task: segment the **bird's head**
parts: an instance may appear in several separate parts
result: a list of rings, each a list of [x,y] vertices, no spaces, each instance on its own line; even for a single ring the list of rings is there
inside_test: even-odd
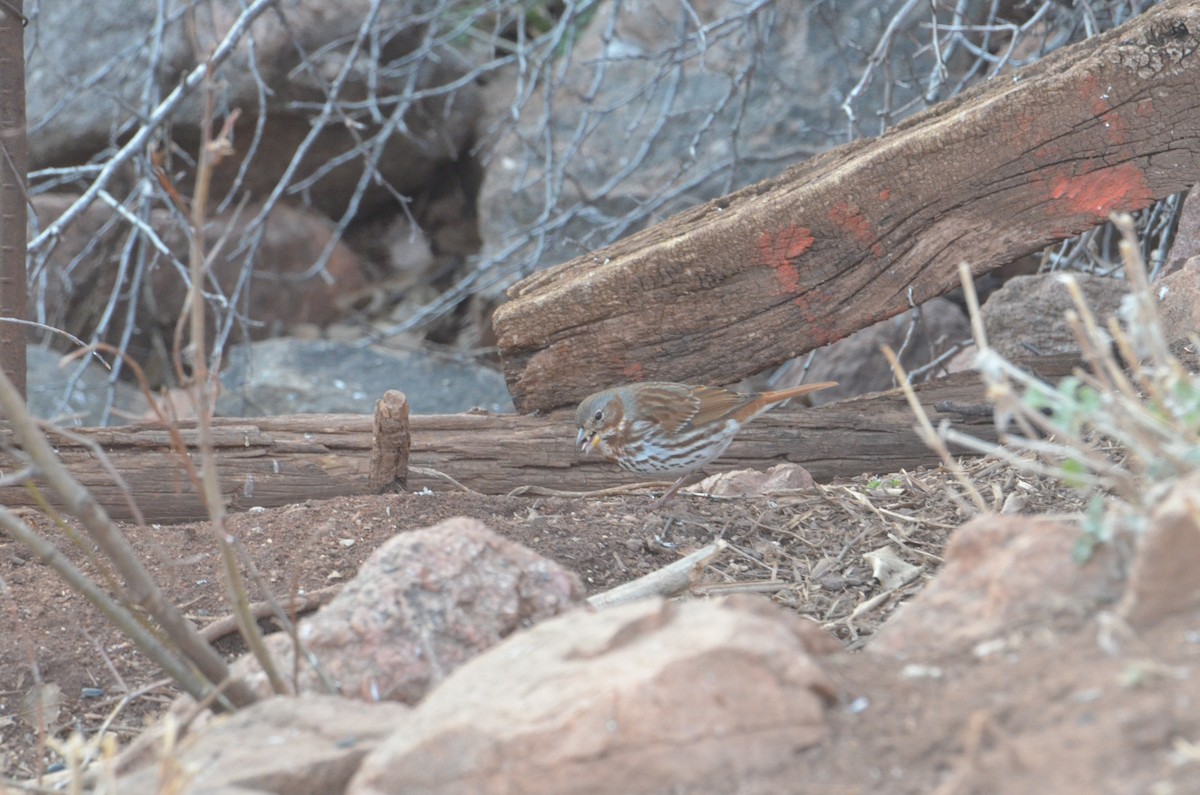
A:
[[[614,435],[623,416],[622,405],[616,390],[605,390],[594,394],[582,401],[577,410],[576,418],[578,431],[577,438],[577,446],[585,455],[598,448],[605,456],[610,456],[608,440]]]

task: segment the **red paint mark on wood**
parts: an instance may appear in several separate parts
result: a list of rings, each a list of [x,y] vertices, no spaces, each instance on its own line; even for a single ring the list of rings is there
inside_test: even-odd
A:
[[[771,267],[778,267],[782,265],[790,265],[791,261],[803,254],[816,240],[809,229],[791,225],[773,233],[769,232],[759,236],[756,242],[757,251],[762,262]]]
[[[871,227],[871,223],[863,217],[858,208],[846,202],[838,202],[829,209],[829,219],[835,225],[849,233],[852,237],[864,245],[870,245],[875,243],[875,229]]]
[[[1139,116],[1146,118],[1153,117],[1156,113],[1152,99],[1147,98],[1138,101],[1135,106],[1135,113]]]
[[[837,303],[823,291],[814,289],[793,299],[792,303],[797,307],[809,334],[809,347],[814,348],[823,347],[834,341],[834,336],[827,320],[828,314]]]
[[[1102,125],[1105,138],[1111,146],[1125,146],[1129,139],[1129,128],[1119,110],[1113,108],[1110,93],[1112,86],[1102,85],[1096,75],[1087,75],[1080,81],[1080,91],[1091,112]]]
[[[641,381],[645,380],[645,371],[643,365],[637,361],[624,367],[622,371],[624,377],[631,381]]]
[[[779,288],[781,294],[791,295],[799,292],[800,286],[800,280],[799,273],[795,266],[786,262],[774,267]]]
[[[760,235],[756,242],[757,253],[761,262],[774,270],[779,288],[780,294],[792,295],[800,291],[800,274],[793,262],[813,245],[815,238],[809,229],[792,224],[776,232],[770,232]]]
[[[1128,143],[1129,137],[1128,127],[1124,119],[1118,111],[1113,110],[1099,116],[1104,129],[1105,137],[1112,146],[1124,146]]]
[[[1101,85],[1097,76],[1093,74],[1082,76],[1079,86],[1080,93],[1093,115],[1099,117],[1109,111],[1111,107],[1106,89]]]
[[[1032,150],[1031,153],[1035,158],[1039,157],[1037,142],[1041,137],[1040,132],[1040,115],[1026,111],[1016,111],[1013,116],[1010,125],[1012,139],[1017,148],[1024,150]]]
[[[1126,163],[1078,175],[1060,175],[1049,180],[1049,197],[1055,202],[1050,210],[1053,214],[1090,216],[1098,221],[1106,220],[1111,212],[1133,211],[1147,206],[1153,202],[1153,194],[1143,171],[1130,163]]]
[[[1062,161],[1071,158],[1071,152],[1070,148],[1057,143],[1047,142],[1036,147],[1032,153],[1034,160],[1040,163],[1052,163]]]
[[[887,201],[890,197],[891,192],[891,188],[884,188],[879,192],[878,197],[880,201]]]

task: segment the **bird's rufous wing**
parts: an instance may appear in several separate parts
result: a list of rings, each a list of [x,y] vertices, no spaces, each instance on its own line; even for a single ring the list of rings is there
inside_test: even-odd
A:
[[[693,425],[697,426],[722,419],[738,410],[755,399],[756,395],[745,395],[725,388],[710,386],[696,386],[691,389],[698,402],[698,408],[692,420]]]
[[[669,433],[676,433],[693,420],[700,409],[700,401],[693,395],[692,388],[685,385],[666,382],[650,382],[636,385],[636,410],[631,414],[637,421],[644,421],[659,426]]]

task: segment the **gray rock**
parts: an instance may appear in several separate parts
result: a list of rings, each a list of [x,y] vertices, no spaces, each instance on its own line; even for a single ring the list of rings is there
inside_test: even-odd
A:
[[[835,380],[840,386],[812,394],[811,405],[823,405],[859,395],[891,389],[894,385],[893,373],[880,348],[885,344],[900,353],[903,366],[908,372],[929,363],[956,344],[971,339],[970,323],[964,312],[950,300],[940,297],[922,304],[920,320],[910,335],[911,313],[906,313],[876,323],[815,352],[810,364],[806,355],[792,360],[782,367],[770,384],[770,388],[784,388],[802,383]]]
[[[25,40],[32,45],[27,56],[29,144],[32,169],[88,162],[133,127],[224,37],[246,4],[233,0],[173,0],[163,3],[161,37],[155,35],[159,3],[100,0],[87,3],[42,3],[34,8]],[[260,118],[265,122],[261,145],[256,146],[242,186],[257,198],[268,195],[282,176],[302,140],[309,133],[330,84],[344,66],[352,43],[373,6],[371,0],[293,0],[275,4],[252,25],[253,50],[244,43],[216,75],[219,113],[238,108],[243,113],[235,129],[236,153],[215,172],[214,195],[220,196],[236,179]],[[446,84],[465,74],[466,66],[451,52],[432,47],[426,57],[404,59],[424,44],[426,30],[419,21],[436,12],[437,0],[407,0],[382,4],[373,31],[377,63],[359,53],[340,96],[347,103],[369,96],[397,96]],[[442,163],[454,160],[471,139],[481,105],[478,89],[470,83],[449,93],[414,102],[404,119],[403,131],[391,134],[374,164],[378,177],[403,194],[424,184]],[[331,118],[293,179],[304,180],[382,130],[386,118],[350,109],[346,118]],[[305,192],[315,207],[336,217],[345,210],[364,169],[362,155],[330,169]],[[172,140],[195,152],[202,106],[199,90],[180,104],[172,120]],[[381,185],[372,185],[358,210],[393,201],[391,193]],[[384,115],[392,109],[381,100]]]
[[[981,309],[989,346],[1004,357],[1011,358],[1074,352],[1079,350],[1078,342],[1066,319],[1066,312],[1076,307],[1059,273],[1040,273],[1014,277],[989,297]],[[1102,326],[1119,308],[1129,289],[1128,283],[1122,279],[1072,272],[1092,312]]]
[[[189,288],[179,269],[156,252],[142,265],[129,253],[127,231],[112,208],[97,201],[60,235],[51,251],[30,270],[29,317],[87,340],[98,339],[121,348],[140,364],[152,385],[173,381],[168,354],[176,323],[186,303]],[[343,316],[352,297],[368,287],[363,265],[347,245],[334,240],[334,224],[314,211],[279,203],[261,227],[252,271],[247,275],[246,252],[228,243],[209,259],[209,290],[231,298],[238,295],[237,305],[255,321],[242,327],[254,340],[288,333],[298,322],[324,327]],[[221,239],[240,240],[253,235],[247,221],[263,208],[251,202],[241,213],[215,214],[205,234],[207,251],[216,253]],[[189,237],[177,224],[177,216],[160,208],[144,218],[176,260],[187,262]],[[31,206],[42,228],[58,217],[78,198],[73,194],[50,194],[34,197]],[[328,278],[306,273],[328,245],[330,254],[324,271]],[[61,348],[64,339],[58,335],[46,335],[47,344]],[[208,345],[210,350],[216,332],[210,314]],[[121,296],[114,306],[109,306],[114,290]]]
[[[279,338],[234,346],[228,352],[221,376],[222,392],[217,405],[217,413],[224,416],[266,416],[301,413],[373,413],[376,401],[389,389],[401,390],[406,394],[413,413],[454,413],[478,407],[503,413],[514,410],[501,374],[482,366],[457,363],[419,352],[396,351],[347,343]]]
[[[145,400],[136,388],[122,381],[110,384],[110,372],[94,357],[69,363],[65,367],[59,368],[62,354],[39,346],[30,345],[27,349],[27,402],[32,415],[68,427],[96,426],[101,424],[111,397],[111,407],[117,409],[117,413],[110,415],[108,424],[122,424],[128,421],[122,413],[145,411]]]
[[[688,5],[697,26],[725,20],[702,37],[683,40],[681,29],[694,36],[693,21],[675,0],[602,5],[565,57],[574,64],[555,68],[563,77],[550,89],[535,91],[523,103],[510,97],[516,87],[496,83],[488,102],[500,114],[520,104],[519,122],[497,144],[487,166],[479,210],[484,255],[527,272],[584,254],[687,208],[780,173],[784,169],[845,139],[846,118],[839,104],[853,86],[858,64],[847,63],[848,41],[868,47],[876,41],[898,3],[840,2],[837,13],[815,14],[808,3],[775,3],[750,7],[735,0],[706,0]],[[877,80],[860,97],[868,107],[881,88]],[[920,86],[897,87],[896,105]],[[508,281],[490,287],[496,296]],[[895,47],[908,47],[901,35]]]

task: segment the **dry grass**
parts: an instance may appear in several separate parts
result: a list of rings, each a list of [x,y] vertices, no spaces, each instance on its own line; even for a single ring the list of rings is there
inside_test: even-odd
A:
[[[746,504],[749,522],[729,525],[727,554],[710,568],[696,592],[713,595],[746,591],[770,594],[774,600],[816,620],[852,647],[858,649],[899,604],[920,590],[941,566],[940,553],[950,533],[977,511],[961,497],[956,476],[944,468],[932,468],[881,476],[868,476]],[[1045,476],[1025,474],[1013,466],[990,458],[964,459],[961,466],[995,511],[1054,515],[1069,521],[1083,522],[1086,498],[1074,489]],[[920,570],[915,578],[888,587],[876,579],[870,554],[888,547],[901,562]]]

